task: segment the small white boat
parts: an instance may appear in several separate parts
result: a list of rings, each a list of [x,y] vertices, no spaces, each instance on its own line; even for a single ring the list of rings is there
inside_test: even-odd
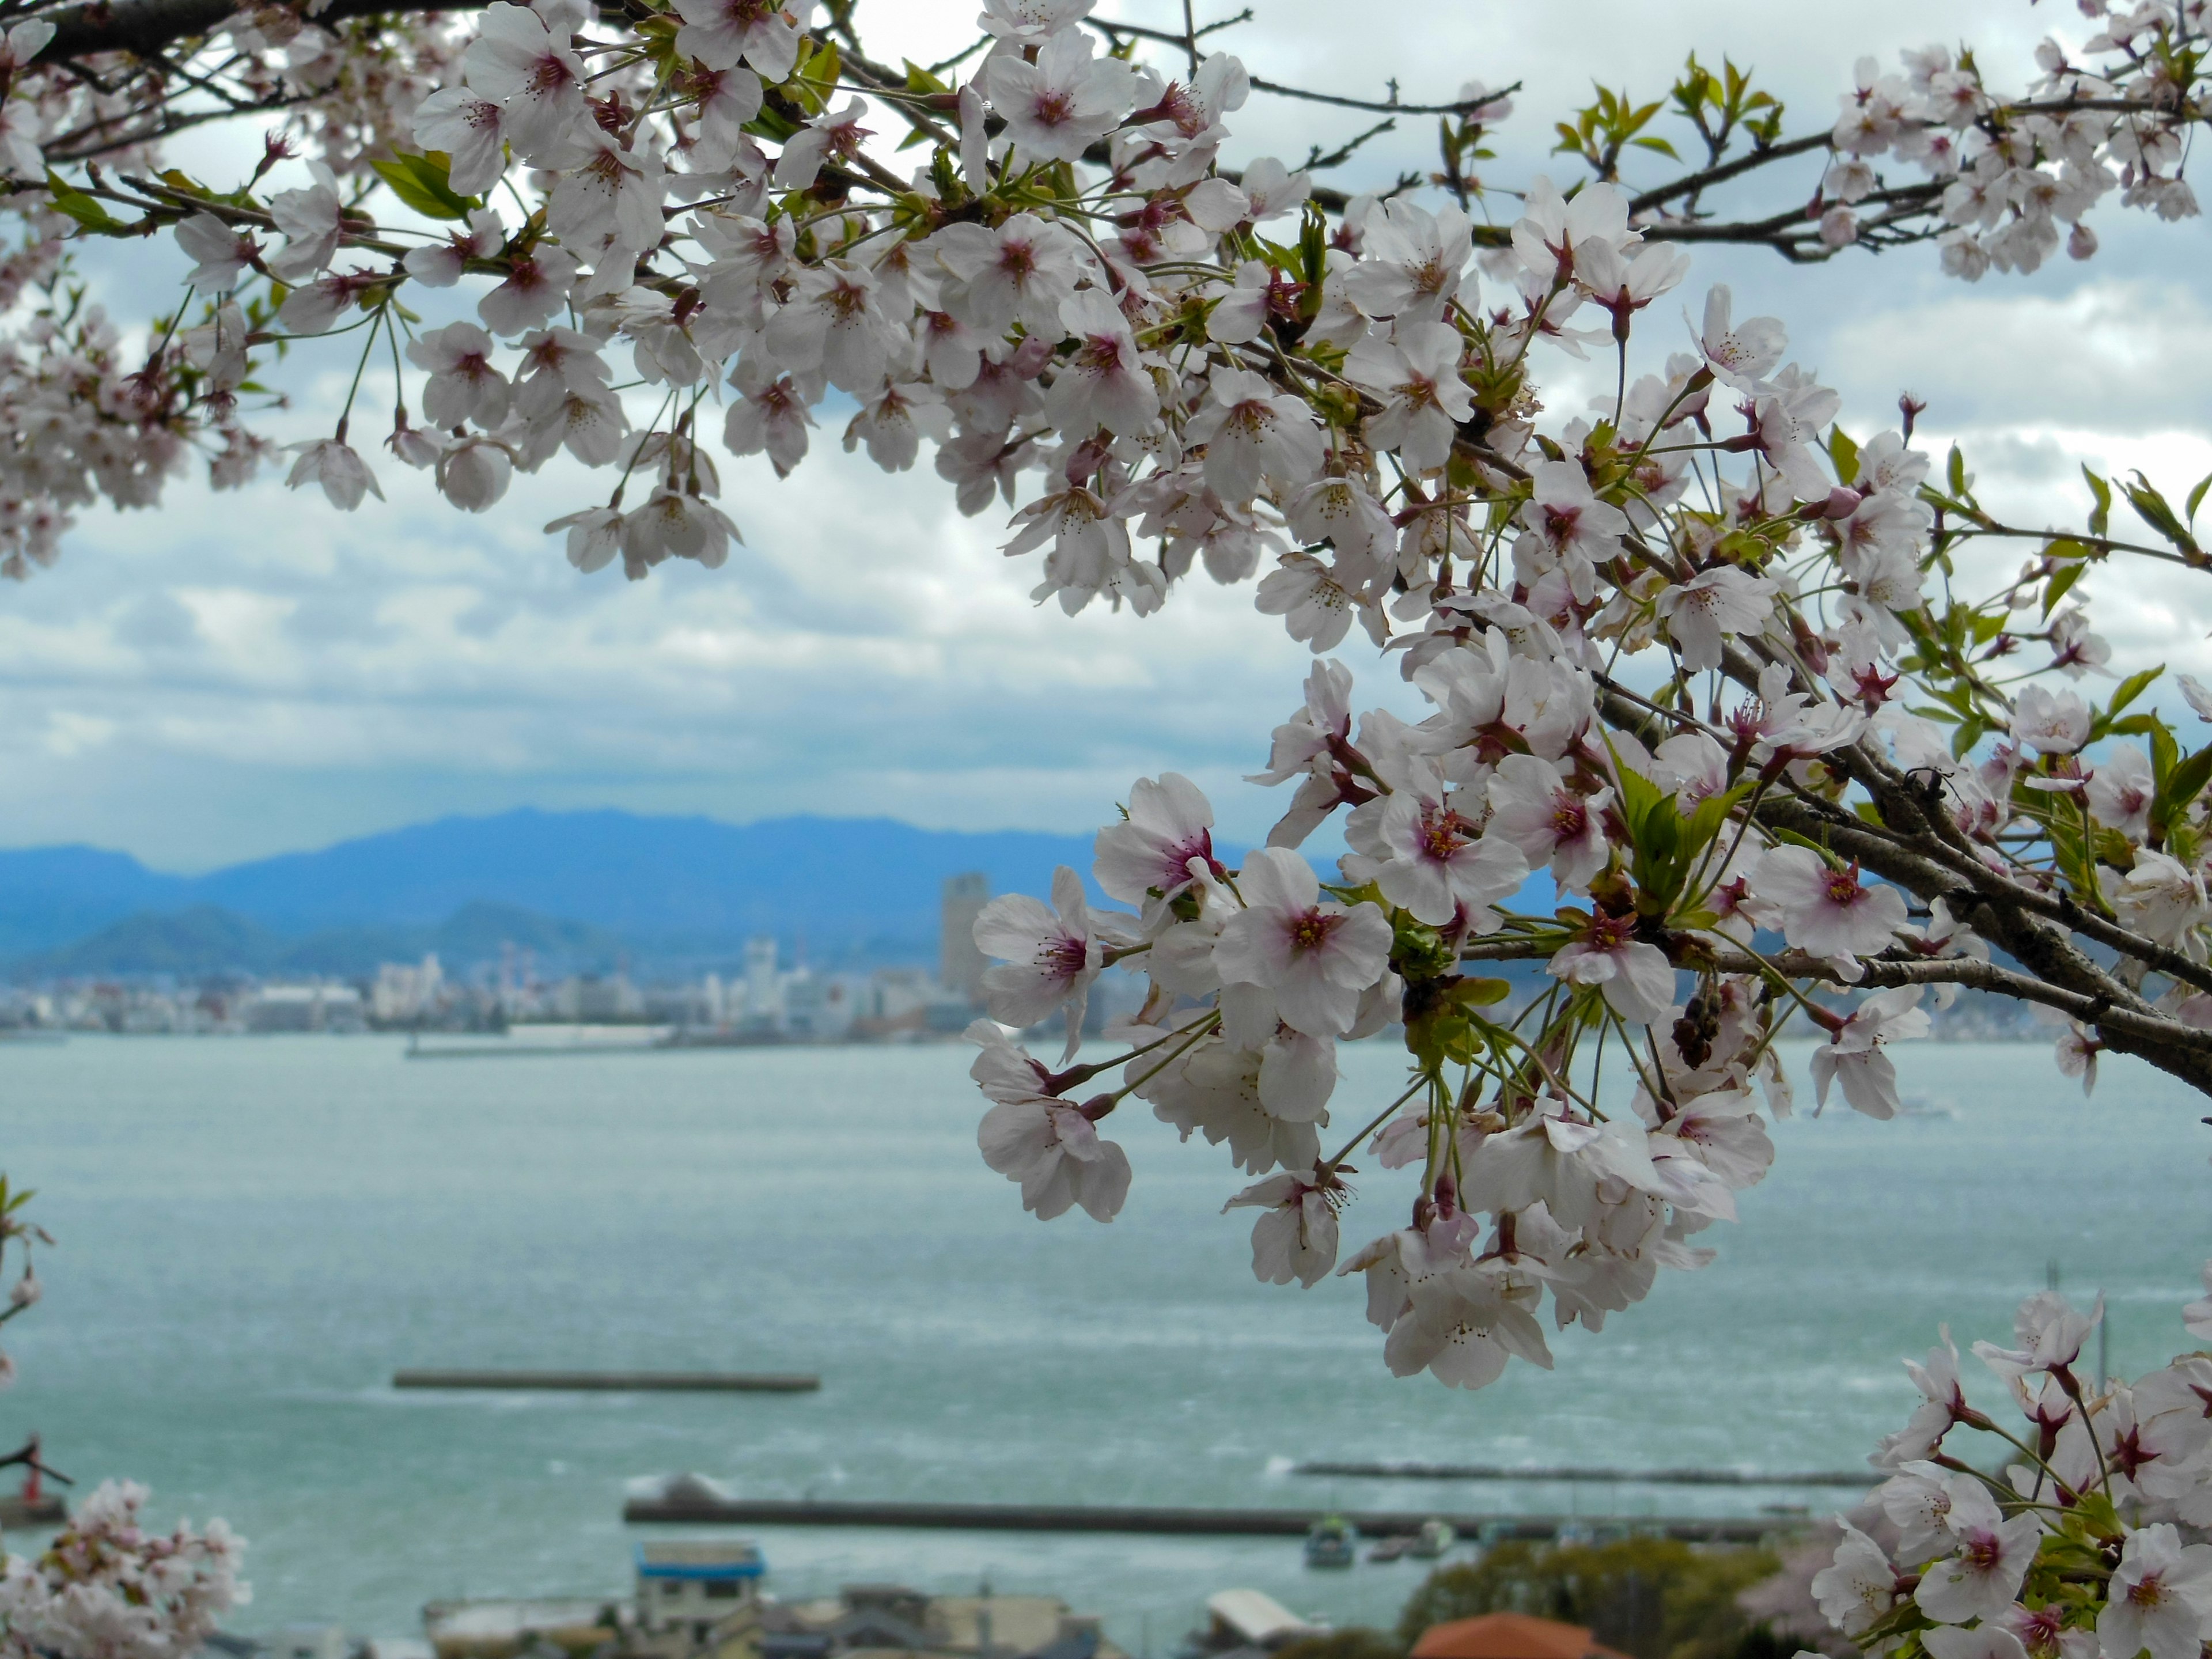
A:
[[[1409,1547],[1409,1553],[1418,1559],[1433,1559],[1440,1558],[1458,1541],[1458,1533],[1451,1523],[1437,1516],[1425,1522]]]

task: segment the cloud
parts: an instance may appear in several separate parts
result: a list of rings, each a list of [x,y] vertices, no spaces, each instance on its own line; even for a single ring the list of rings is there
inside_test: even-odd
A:
[[[1036,558],[1004,559],[1004,511],[963,520],[929,467],[888,477],[838,447],[842,416],[825,419],[811,459],[787,482],[760,464],[720,458],[726,506],[746,538],[720,572],[665,566],[645,583],[577,576],[541,526],[605,494],[607,478],[556,463],[480,518],[455,514],[386,453],[374,461],[390,501],[348,517],[273,480],[224,497],[181,481],[158,512],[88,514],[61,562],[0,608],[0,673],[13,713],[0,738],[9,842],[91,839],[192,868],[455,811],[607,805],[750,818],[788,811],[890,812],[931,826],[1084,829],[1105,820],[1135,775],[1181,769],[1216,793],[1229,837],[1257,840],[1283,801],[1237,781],[1263,761],[1268,729],[1296,706],[1310,657],[1237,591],[1196,580],[1152,618],[1035,606]],[[2192,277],[2203,228],[2139,226],[2107,210],[2106,258],[1969,288],[1939,278],[1925,250],[1796,269],[1756,251],[1700,251],[1684,305],[1717,279],[1736,286],[1739,310],[1783,316],[1800,356],[1845,392],[1845,425],[1864,434],[1891,421],[1902,386],[1930,399],[1929,438],[1965,444],[1986,495],[2027,524],[2062,523],[2087,505],[2075,463],[2145,467],[2178,495],[2212,465],[2206,419],[2212,324]],[[1260,0],[1260,24],[1220,37],[1265,77],[1378,97],[1394,76],[1407,100],[1450,98],[1466,80],[1523,83],[1493,174],[1509,181],[1548,162],[1549,124],[1601,81],[1655,97],[1686,51],[1753,65],[1803,123],[1825,120],[1856,55],[1925,43],[1924,6],[1750,8],[1612,1],[1568,7],[1370,5],[1353,25],[1337,0]],[[2122,648],[2212,673],[2202,638],[2212,615],[2190,583],[2133,568],[2093,579],[2100,623]],[[1261,96],[1238,118],[1236,152],[1297,157],[1359,130],[1371,117]],[[973,23],[975,0],[862,7],[878,56],[929,58]],[[352,377],[351,345],[329,342],[295,356],[282,437],[327,432]],[[2021,66],[2046,17],[1993,3],[1942,18],[1981,46],[1996,76]],[[1432,124],[1406,118],[1348,170],[1352,185],[1427,164]],[[1610,387],[1610,366],[1549,357],[1542,369],[1553,420]],[[1414,715],[1419,702],[1356,633],[1341,654],[1360,672],[1363,698]],[[120,316],[163,274],[100,252],[92,276]],[[1654,366],[1684,338],[1674,298],[1645,313],[1635,344]],[[372,365],[354,429],[373,430],[391,390]],[[1180,27],[1180,7],[1124,0],[1116,15]],[[186,166],[219,177],[231,140],[213,138]],[[1812,173],[1757,188],[1810,191]],[[2018,550],[1975,566],[1991,580]]]

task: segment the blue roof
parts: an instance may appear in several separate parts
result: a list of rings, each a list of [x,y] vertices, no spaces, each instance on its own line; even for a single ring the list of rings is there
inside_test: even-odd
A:
[[[635,1549],[637,1571],[642,1577],[663,1580],[718,1581],[764,1577],[765,1564],[757,1549],[749,1545],[735,1547],[746,1552],[742,1559],[708,1564],[647,1561],[646,1545],[640,1543]]]

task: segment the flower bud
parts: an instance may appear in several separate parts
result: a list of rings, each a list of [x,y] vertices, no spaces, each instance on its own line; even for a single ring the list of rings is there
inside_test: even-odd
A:
[[[2068,240],[2067,251],[2069,257],[2077,261],[2086,260],[2094,256],[2098,250],[2099,243],[2094,232],[2085,223],[2077,222],[2072,228]]]
[[[1824,516],[1831,520],[1840,521],[1849,519],[1857,508],[1863,498],[1861,493],[1850,488],[1839,485],[1829,492],[1824,509]]]
[[[39,1300],[42,1293],[42,1285],[33,1272],[27,1268],[22,1276],[10,1290],[9,1297],[11,1306],[18,1308],[28,1307]]]

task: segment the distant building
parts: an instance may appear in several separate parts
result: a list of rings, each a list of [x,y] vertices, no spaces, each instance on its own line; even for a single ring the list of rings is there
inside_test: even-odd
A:
[[[323,1031],[358,1032],[365,1029],[362,1000],[360,992],[351,986],[319,984],[273,984],[262,986],[244,1008],[246,1030],[258,1033]]]
[[[982,872],[968,872],[947,878],[943,884],[941,902],[939,981],[974,1006],[981,1002],[981,976],[988,962],[974,941],[973,932],[977,918],[991,896],[988,876]]]
[[[783,1011],[777,941],[772,936],[756,936],[747,940],[744,951],[744,1012],[746,1024],[761,1029],[781,1030]]]
[[[744,1540],[677,1540],[641,1542],[636,1548],[636,1605],[641,1621],[649,1632],[675,1626],[691,1626],[699,1637],[744,1602],[757,1599],[765,1568],[757,1547]]]
[[[572,976],[554,987],[549,1002],[551,1012],[561,1019],[576,1022],[619,1021],[640,1018],[647,1012],[643,997],[624,973],[619,971],[611,977],[591,975]]]
[[[857,1000],[849,983],[840,977],[818,977],[803,969],[784,977],[781,988],[782,1029],[792,1036],[818,1042],[840,1040],[849,1035],[854,1022]]]
[[[371,996],[371,1016],[381,1024],[398,1024],[419,1020],[435,1009],[445,980],[437,954],[426,954],[419,965],[381,963]]]

